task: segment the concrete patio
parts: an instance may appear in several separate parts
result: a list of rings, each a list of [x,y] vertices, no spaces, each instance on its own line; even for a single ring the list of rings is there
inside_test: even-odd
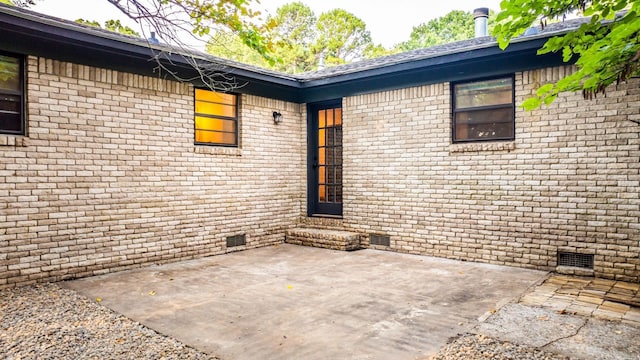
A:
[[[61,285],[75,290],[130,318],[193,347],[224,359],[424,359],[437,352],[449,338],[471,330],[483,316],[518,296],[545,277],[544,272],[371,250],[342,252],[286,244],[190,261],[146,268],[71,281]]]

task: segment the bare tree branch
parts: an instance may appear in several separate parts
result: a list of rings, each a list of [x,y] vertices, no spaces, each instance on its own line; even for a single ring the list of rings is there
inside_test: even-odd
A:
[[[190,82],[198,80],[211,89],[219,91],[230,91],[241,86],[228,71],[228,67],[220,62],[204,61],[202,57],[193,56],[197,48],[203,48],[211,38],[209,34],[221,30],[230,31],[241,37],[245,43],[267,58],[269,48],[259,29],[251,20],[255,19],[259,13],[253,12],[246,7],[254,0],[241,1],[229,0],[107,0],[125,15],[136,22],[154,55],[152,60],[157,64],[155,69],[159,76],[167,75],[177,80]],[[170,59],[170,55],[178,55],[198,73],[196,77],[186,77],[171,69],[169,65],[175,65]],[[162,44],[154,44],[155,35]]]

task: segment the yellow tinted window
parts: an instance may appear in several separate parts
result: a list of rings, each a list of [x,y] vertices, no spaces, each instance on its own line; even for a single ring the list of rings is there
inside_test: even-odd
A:
[[[236,105],[236,98],[237,98],[235,94],[228,94],[201,89],[196,89],[196,100],[212,102],[219,103],[223,104]]]
[[[237,95],[232,94],[228,94],[201,89],[195,89],[195,142],[226,145],[237,145]]]
[[[200,130],[196,130],[196,142],[201,143],[210,143],[231,145],[235,145],[236,143],[235,137],[235,133],[230,133]]]
[[[196,113],[209,115],[216,116],[232,117],[236,117],[236,109],[235,105],[227,105],[223,104],[206,102],[202,101],[196,101],[195,105],[196,109],[195,108]]]
[[[210,118],[196,116],[196,129],[199,130],[222,131],[227,132],[236,132],[236,125],[235,121],[231,120],[225,120]]]

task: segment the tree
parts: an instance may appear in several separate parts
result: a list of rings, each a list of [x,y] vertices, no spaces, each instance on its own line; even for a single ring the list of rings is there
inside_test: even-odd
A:
[[[105,29],[127,35],[135,36],[140,37],[140,34],[131,28],[127,26],[121,24],[120,20],[107,20],[104,24]],[[81,18],[74,21],[75,22],[86,25],[98,28],[102,28],[99,22],[87,20]]]
[[[169,54],[180,56],[197,71],[196,78],[201,80],[212,89],[221,90],[230,90],[238,85],[225,73],[224,66],[216,64],[204,64],[192,56],[192,46],[187,44],[199,41],[206,41],[218,31],[227,31],[236,35],[244,45],[258,53],[269,62],[274,62],[270,53],[271,44],[263,35],[268,30],[266,25],[259,27],[259,13],[249,9],[258,0],[106,0],[125,15],[139,24],[142,37],[149,38],[147,31],[155,32],[162,41],[162,45],[151,47],[159,71],[168,74],[179,81],[188,81],[193,79],[183,77],[164,65],[163,59]],[[12,0],[14,5],[27,7],[34,4],[36,0]],[[129,31],[118,22],[107,22],[106,26],[119,31]],[[185,39],[189,35],[192,41]]]
[[[206,52],[215,56],[257,66],[268,68],[275,66],[265,60],[263,56],[258,52],[248,47],[237,35],[227,31],[220,31],[213,35],[211,39],[206,46]]]
[[[276,10],[276,14],[267,18],[267,22],[270,26],[269,32],[265,36],[269,38],[272,44],[272,53],[276,61],[271,64],[264,60],[258,52],[249,48],[234,34],[227,32],[218,32],[207,45],[207,52],[213,55],[245,63],[290,73],[297,73],[311,70],[315,68],[316,64],[311,48],[316,36],[316,18],[313,12],[308,6],[297,1],[280,7]]]
[[[285,41],[295,43],[307,47],[311,45],[314,41],[316,36],[315,30],[317,19],[310,7],[301,2],[293,2],[282,6],[277,9],[275,17],[269,17],[268,20],[273,22],[272,32],[277,41]]]
[[[293,2],[282,6],[277,9],[274,17],[270,17],[266,20],[273,26],[270,33],[272,41],[274,45],[274,55],[279,59],[274,68],[278,70],[293,73],[297,73],[307,71],[314,69],[316,64],[314,56],[311,51],[312,46],[316,39],[316,30],[317,18],[311,9],[306,5],[300,2]]]
[[[217,56],[289,73],[298,73],[317,69],[321,60],[330,66],[364,58],[368,58],[386,55],[392,53],[380,45],[373,44],[365,24],[362,20],[343,10],[337,9],[322,14],[318,20],[310,7],[300,2],[296,2],[283,5],[277,9],[275,15],[266,19],[270,27],[269,32],[264,35],[272,42],[272,54],[279,60],[274,63],[270,64],[256,57],[256,53],[242,44],[236,37],[228,33],[217,34],[207,47],[208,52]]]
[[[118,32],[127,35],[135,36],[140,37],[140,34],[131,28],[127,26],[122,25],[120,21],[121,20],[116,20],[110,19],[112,20],[107,20],[104,25],[106,29],[114,32]]]
[[[445,15],[431,20],[426,23],[421,24],[413,28],[408,41],[395,45],[400,51],[408,51],[463,40],[470,39],[475,36],[475,30],[473,13],[459,10],[453,10]],[[496,16],[495,12],[491,11],[488,21],[489,29],[491,29]]]
[[[365,50],[364,57],[368,59],[391,55],[400,52],[401,50],[397,48],[391,49],[386,49],[383,45],[379,44],[375,44],[371,43]]]
[[[26,7],[30,5],[34,5],[35,4],[35,0],[0,0],[0,3],[21,7]]]
[[[529,27],[539,24],[544,26],[547,20],[564,16],[569,13],[579,11],[591,18],[577,29],[570,31],[564,35],[550,38],[538,52],[538,54],[561,52],[565,62],[575,61],[576,71],[554,83],[541,86],[534,97],[528,99],[521,105],[526,109],[534,109],[543,104],[549,104],[555,100],[560,92],[581,91],[587,100],[605,92],[606,86],[624,81],[631,77],[640,76],[640,1],[632,0],[593,1],[583,0],[560,1],[546,0],[514,0],[501,2],[502,11],[497,18],[497,23],[493,32],[501,48],[506,48],[511,40],[520,35]]]
[[[365,22],[352,14],[342,9],[335,9],[320,15],[317,25],[318,34],[318,38],[314,48],[315,53],[322,57],[327,64],[340,64],[362,59],[368,46],[372,44],[370,33],[366,28]]]
[[[249,7],[254,0],[117,0],[107,0],[125,15],[137,22],[144,23],[152,28],[164,42],[171,43],[183,44],[179,35],[186,33],[193,34],[196,38],[210,36],[212,30],[224,29],[236,34],[245,45],[268,57],[269,47],[262,34],[264,29],[256,25],[252,20],[257,17],[260,13],[252,11]]]

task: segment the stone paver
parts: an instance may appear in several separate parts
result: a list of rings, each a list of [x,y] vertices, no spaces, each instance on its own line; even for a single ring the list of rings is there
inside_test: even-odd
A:
[[[507,305],[473,329],[472,333],[495,339],[565,356],[572,359],[599,360],[640,360],[640,308],[631,305],[638,289],[637,284],[598,279],[580,278],[561,275],[553,275],[520,299],[518,303]],[[613,298],[622,299],[625,303],[608,300]]]
[[[468,331],[478,324],[478,318],[490,313],[517,297],[546,276],[544,272],[372,250],[345,252],[297,246],[285,244],[196,260],[77,280],[63,284],[93,299],[101,297],[101,303],[153,329],[201,350],[225,359],[425,359],[434,354],[452,337]]]
[[[639,284],[603,279],[581,278],[562,275],[555,275],[550,277],[542,284],[538,286],[531,292],[521,298],[520,303],[531,306],[540,306],[560,312],[586,316],[592,316],[608,320],[621,320],[630,324],[640,326],[640,303],[638,299],[640,288]]]

